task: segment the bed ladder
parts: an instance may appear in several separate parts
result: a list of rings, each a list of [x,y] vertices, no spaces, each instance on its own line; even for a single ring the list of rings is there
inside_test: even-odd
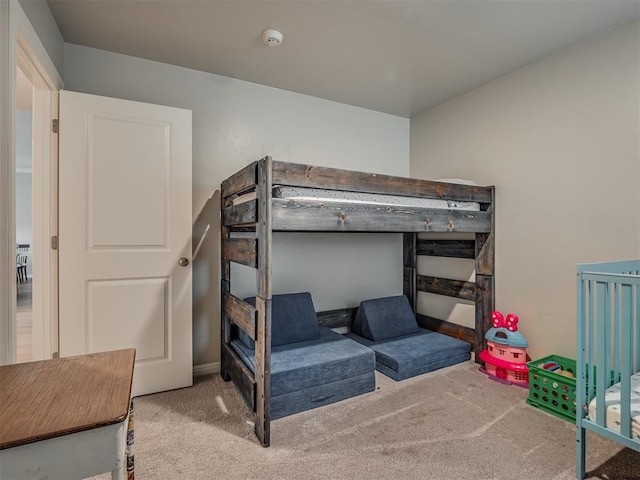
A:
[[[221,204],[224,213],[221,220],[221,321],[222,325],[221,348],[221,376],[226,381],[232,380],[246,403],[254,413],[254,430],[262,446],[268,447],[270,443],[270,380],[271,350],[271,311],[272,301],[271,262],[272,240],[270,192],[272,185],[272,157],[266,157],[253,163],[222,183],[221,190]],[[230,283],[230,262],[237,263],[257,269],[257,291],[255,307],[231,294]],[[255,370],[253,374],[230,346],[232,323],[242,330],[255,341]],[[255,238],[230,238],[230,227],[241,225],[256,232]],[[257,199],[233,206],[233,200],[237,195],[253,190]]]

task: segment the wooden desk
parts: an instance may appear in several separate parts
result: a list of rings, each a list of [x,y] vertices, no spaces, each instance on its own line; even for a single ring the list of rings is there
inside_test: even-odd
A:
[[[4,366],[0,366],[0,479],[80,479],[111,471],[113,478],[125,478],[126,472],[124,457],[135,353],[134,349],[122,350]]]

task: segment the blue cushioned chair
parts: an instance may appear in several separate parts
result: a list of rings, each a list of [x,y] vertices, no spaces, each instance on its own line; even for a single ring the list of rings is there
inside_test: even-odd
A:
[[[405,295],[362,301],[352,325],[352,333],[346,335],[376,352],[376,370],[398,381],[469,360],[471,347],[469,343],[419,327],[409,303]]]
[[[320,329],[312,300],[311,294],[307,292],[302,293],[296,293],[276,295],[272,296],[272,324],[271,343],[272,347],[320,338]],[[252,339],[239,329],[240,335],[244,343],[251,348],[255,348]],[[243,300],[255,307],[255,296]]]

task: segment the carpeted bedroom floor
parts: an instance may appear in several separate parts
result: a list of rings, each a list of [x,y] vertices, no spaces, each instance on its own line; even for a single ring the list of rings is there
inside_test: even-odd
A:
[[[574,480],[575,426],[526,404],[527,390],[516,386],[506,386],[491,380],[479,371],[476,364],[468,362],[400,382],[378,374],[376,392],[274,421],[271,425],[271,448],[263,449],[254,435],[251,416],[231,383],[224,383],[218,375],[197,378],[195,387],[135,398],[135,472],[137,480],[174,479],[444,479],[506,479]],[[640,454],[595,435],[587,435],[589,479],[640,480]]]

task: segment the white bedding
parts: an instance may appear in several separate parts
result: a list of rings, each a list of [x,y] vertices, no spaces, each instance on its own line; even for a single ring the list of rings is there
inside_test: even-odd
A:
[[[606,424],[608,428],[618,432],[620,431],[620,423],[621,411],[620,406],[621,388],[619,383],[608,388],[605,393],[606,413]],[[631,410],[632,436],[640,440],[640,372],[631,376]],[[597,404],[595,397],[589,404],[589,419],[595,422],[597,409],[600,408]]]
[[[301,187],[279,186],[274,186],[272,197],[293,200],[305,200],[316,201],[320,203],[335,203],[344,202],[386,206],[465,210],[472,211],[480,211],[480,203],[410,197],[380,194],[374,194],[334,190]],[[255,199],[255,191],[234,199],[234,205]]]
[[[308,200],[317,201],[322,203],[341,202],[347,201],[351,203],[357,203],[390,206],[433,208],[467,210],[479,211],[479,204],[474,202],[460,202],[456,201],[410,197],[380,194],[374,194],[354,192],[301,187],[280,186],[274,188],[273,197],[296,200]]]

